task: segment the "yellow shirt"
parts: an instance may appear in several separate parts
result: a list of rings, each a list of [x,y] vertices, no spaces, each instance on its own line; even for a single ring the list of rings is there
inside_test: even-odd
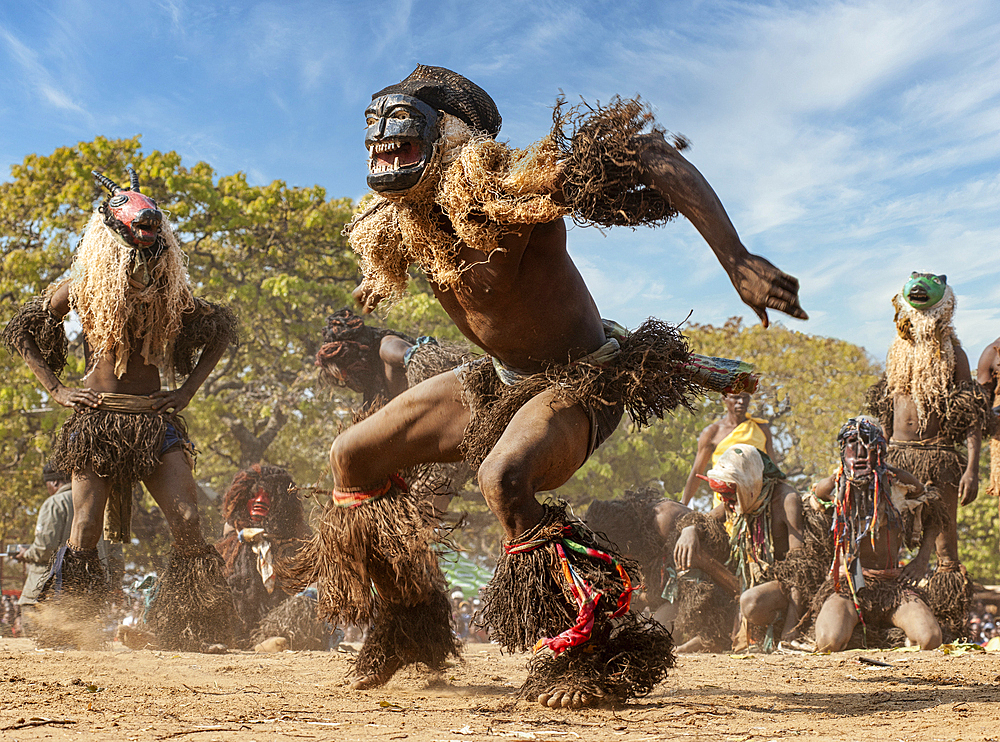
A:
[[[725,451],[737,444],[749,444],[761,451],[766,451],[766,436],[760,425],[766,424],[766,420],[749,417],[744,421],[736,426],[724,439],[717,444],[712,456],[712,466],[716,464]]]
[[[763,419],[749,417],[738,425],[721,441],[717,445],[712,455],[712,466],[714,467],[725,451],[734,445],[743,443],[751,445],[762,452],[766,452],[766,436],[760,425],[768,422]],[[713,508],[721,504],[723,499],[717,494],[713,492]],[[727,521],[727,531],[731,531],[731,524]]]

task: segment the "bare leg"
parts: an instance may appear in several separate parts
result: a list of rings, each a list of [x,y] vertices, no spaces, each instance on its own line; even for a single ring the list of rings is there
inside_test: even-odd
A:
[[[919,645],[921,649],[928,650],[937,648],[942,643],[942,631],[932,611],[922,600],[915,598],[902,604],[893,614],[892,621],[895,626],[903,630],[907,637],[913,642]]]
[[[330,456],[331,471],[338,489],[365,489],[377,487],[385,482],[389,475],[420,463],[459,461],[461,457],[458,451],[469,417],[468,409],[461,403],[462,384],[453,373],[448,372],[427,380],[398,396],[376,413],[340,434],[334,442]],[[382,602],[396,606],[403,604],[401,592],[386,569],[371,561],[365,566]],[[366,689],[384,685],[402,665],[401,657],[390,655],[384,658],[373,672],[351,679],[351,689]]]
[[[948,521],[941,529],[935,540],[935,549],[939,562],[945,559],[955,562],[959,561],[957,549],[957,527],[958,489],[956,485],[950,483],[936,483],[949,516]]]
[[[488,505],[503,527],[508,538],[516,537],[539,523],[545,511],[536,498],[536,492],[557,489],[584,463],[590,432],[590,421],[585,411],[578,405],[554,404],[554,394],[547,392],[532,399],[517,412],[496,445],[479,469],[479,484]],[[551,708],[577,708],[600,704],[603,699],[568,680],[564,682],[557,681],[538,696],[538,703]]]
[[[389,475],[418,464],[433,462],[450,462],[462,460],[459,449],[469,418],[469,411],[461,402],[462,387],[457,377],[450,371],[429,379],[406,391],[370,417],[347,429],[336,438],[331,450],[330,463],[336,486],[341,489],[362,489],[382,485]]]
[[[151,495],[162,511],[170,529],[177,547],[196,546],[204,543],[197,506],[197,489],[189,463],[183,451],[176,449],[164,454],[158,467],[144,482]]]
[[[840,651],[848,644],[855,627],[859,621],[859,617],[852,601],[838,594],[833,594],[825,601],[816,620],[815,630],[816,634],[816,651],[821,652],[829,652]]]
[[[658,622],[665,627],[670,628],[676,619],[680,608],[679,602],[672,603],[666,602],[653,612],[653,618]]]
[[[110,484],[108,480],[98,476],[90,469],[72,475],[72,489],[74,510],[69,542],[74,547],[80,549],[95,549],[103,533],[105,507],[110,493]]]
[[[578,405],[555,404],[552,392],[546,392],[533,398],[517,412],[494,448],[479,469],[479,485],[488,505],[503,527],[508,538],[518,536],[539,523],[543,516],[543,509],[535,496],[537,492],[553,490],[565,483],[584,462],[590,433],[590,421],[585,411]]]
[[[761,626],[771,625],[784,611],[788,604],[779,584],[773,581],[759,585],[744,592],[740,597],[740,609],[742,614],[750,623]]]

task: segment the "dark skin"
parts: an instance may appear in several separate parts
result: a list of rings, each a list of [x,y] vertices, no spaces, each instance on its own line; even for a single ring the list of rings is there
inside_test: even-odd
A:
[[[977,382],[986,389],[991,396],[994,408],[998,406],[1000,397],[1000,338],[998,338],[985,348],[980,357],[977,366]]]
[[[1000,338],[998,338],[985,348],[979,359],[977,367],[977,382],[985,388],[990,396],[995,413],[1000,405]],[[992,451],[997,451],[995,442],[991,447]],[[1000,500],[998,500],[998,508],[1000,508]],[[993,440],[1000,440],[996,436]]]
[[[817,617],[815,627],[817,652],[839,651],[846,646],[859,620],[858,613],[851,598],[834,593],[824,603]],[[916,596],[912,596],[895,611],[891,619],[893,624],[904,631],[908,638],[923,649],[934,649],[941,644],[941,629],[930,608]],[[899,529],[884,525],[874,540],[863,538],[858,551],[862,568],[877,570],[893,569],[897,567],[902,546],[902,535]],[[877,450],[870,448],[857,436],[848,437],[843,450],[843,460],[848,489],[868,488],[871,480],[867,478],[875,468]],[[899,580],[909,584],[916,584],[926,572],[931,549],[937,535],[937,529],[926,529],[917,555],[901,570]],[[909,494],[923,494],[924,486],[908,472],[889,467],[891,481],[904,487]],[[820,499],[828,499],[832,496],[836,483],[832,476],[818,484],[814,493]],[[849,579],[844,571],[841,579]],[[851,481],[852,474],[857,481]]]
[[[696,456],[682,494],[681,503],[687,506],[697,493],[700,482],[698,475],[704,475],[710,464],[714,453],[719,444],[739,425],[747,420],[751,396],[747,393],[723,395],[723,401],[726,411],[725,416],[706,427],[699,436]],[[765,452],[774,462],[775,456],[771,430],[769,424],[763,423],[759,424],[765,436]]]
[[[99,357],[95,360],[88,350],[87,359],[89,371],[84,387],[66,387],[45,363],[37,345],[29,337],[19,349],[27,364],[51,397],[60,405],[74,409],[99,407],[102,393],[109,392],[151,397],[153,409],[159,412],[178,412],[186,407],[226,350],[225,344],[205,348],[193,372],[177,390],[161,390],[159,368],[146,363],[138,349],[130,355],[125,372],[121,378],[114,376],[114,359]],[[203,543],[197,506],[197,490],[190,467],[183,451],[175,449],[165,453],[158,468],[143,482],[165,516],[176,544],[180,546],[195,546]],[[69,544],[80,549],[95,549],[102,533],[104,512],[110,492],[110,483],[90,469],[72,474],[74,513]],[[70,312],[69,284],[64,284],[53,293],[50,302],[51,310],[61,318]]]
[[[722,565],[703,552],[694,526],[684,529],[675,546],[674,559],[678,569],[698,567],[709,573],[715,583],[729,588],[734,595],[739,595],[741,612],[750,623],[766,626],[774,622],[781,613],[785,613],[782,641],[795,638],[794,629],[801,615],[800,598],[796,590],[792,591],[791,599],[786,598],[775,581],[753,587],[741,594],[739,580]],[[797,491],[783,480],[774,486],[771,504],[771,529],[775,561],[783,560],[790,551],[801,547],[804,542],[803,531],[803,515],[801,499]],[[723,522],[735,506],[734,496],[723,495],[723,503],[712,510],[709,516]],[[730,578],[724,582],[715,574],[723,570]]]
[[[957,506],[970,504],[977,498],[979,485],[978,466],[981,444],[981,431],[977,428],[971,428],[966,435],[968,462],[958,484],[946,481],[935,482],[949,513],[949,525],[937,535],[936,550],[938,557],[958,562],[957,541]],[[925,427],[921,429],[917,408],[909,395],[898,394],[894,399],[894,411],[892,439],[905,442],[931,440],[941,434],[941,420],[939,415],[933,411],[929,414]],[[955,347],[954,383],[968,382],[972,379],[967,354],[959,347]]]
[[[506,226],[498,250],[488,255],[460,243],[457,260],[470,267],[454,288],[431,284],[446,313],[469,340],[510,367],[526,372],[539,372],[548,364],[566,364],[595,350],[606,342],[597,305],[566,249],[566,225],[561,218],[545,224]],[[559,488],[584,463],[590,435],[590,420],[582,407],[555,401],[553,393],[542,393],[519,410],[479,470],[479,488],[510,539],[539,523],[544,511],[535,493]],[[423,462],[456,461],[470,412],[461,402],[462,386],[456,375],[447,372],[401,394],[375,414],[341,434],[331,448],[331,467],[337,488],[368,489],[379,485],[392,473]],[[643,138],[643,181],[669,198],[672,205],[695,225],[717,256],[744,300],[766,324],[768,307],[805,319],[797,298],[798,282],[745,249],[716,195],[700,173],[658,134]],[[569,683],[539,695],[540,704],[551,707],[580,707],[601,701]],[[365,313],[373,311],[384,298],[359,288],[353,294]],[[354,687],[365,688],[385,683],[392,673],[381,672],[354,682]],[[439,213],[441,227],[451,229],[445,217]]]

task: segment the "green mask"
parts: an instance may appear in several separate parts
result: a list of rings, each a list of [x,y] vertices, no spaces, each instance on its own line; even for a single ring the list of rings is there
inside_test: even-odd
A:
[[[947,276],[913,272],[903,288],[902,294],[904,298],[912,307],[922,310],[931,308],[940,302],[944,296],[947,285]]]

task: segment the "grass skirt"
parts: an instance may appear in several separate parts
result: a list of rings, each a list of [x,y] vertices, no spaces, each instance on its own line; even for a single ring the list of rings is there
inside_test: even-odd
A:
[[[690,358],[686,342],[675,326],[651,318],[620,342],[621,350],[615,359],[605,365],[580,362],[558,366],[528,377],[514,386],[503,385],[489,361],[467,366],[463,375],[464,399],[472,414],[462,445],[466,461],[476,470],[496,444],[517,411],[532,398],[545,391],[555,391],[555,402],[578,404],[589,410],[599,407],[623,406],[637,426],[646,426],[652,416],[659,419],[679,406],[689,407],[702,388],[678,369]]]
[[[213,547],[203,545],[194,549],[182,551],[175,546],[170,553],[168,565],[158,580],[152,600],[145,617],[146,626],[154,633],[161,648],[179,651],[201,651],[213,644],[234,645],[234,633],[235,609],[229,587],[224,577],[224,561]]]

